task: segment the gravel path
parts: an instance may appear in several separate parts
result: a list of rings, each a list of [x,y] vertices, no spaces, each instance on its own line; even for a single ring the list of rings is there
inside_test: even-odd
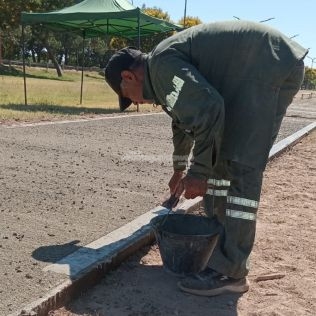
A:
[[[224,316],[311,316],[316,314],[316,289],[315,276],[316,254],[314,250],[316,246],[316,219],[315,215],[316,189],[315,185],[316,179],[316,129],[314,131],[280,156],[269,163],[266,169],[258,215],[255,245],[250,258],[250,273],[248,277],[251,289],[243,295],[234,294],[211,297],[196,296],[181,292],[176,285],[179,279],[164,270],[157,245],[142,249],[100,280],[100,283],[65,306],[49,314],[51,316],[93,316],[97,315],[104,316],[162,316],[166,315],[197,316],[213,315]],[[206,215],[201,209],[199,215]]]
[[[172,146],[171,139],[170,120],[164,113],[142,116],[123,116],[100,120],[29,126],[0,126],[0,152],[1,156],[0,183],[0,212],[1,216],[0,227],[0,315],[6,315],[39,297],[66,279],[62,275],[41,271],[45,266],[57,260],[128,222],[139,215],[160,204],[168,192],[167,183],[172,172],[171,161]],[[287,136],[307,125],[315,120],[315,98],[307,101],[296,99],[289,111],[289,116],[284,120],[278,140]]]

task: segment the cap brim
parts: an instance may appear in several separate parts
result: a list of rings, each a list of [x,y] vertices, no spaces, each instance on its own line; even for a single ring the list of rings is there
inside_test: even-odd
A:
[[[128,98],[123,97],[119,96],[119,106],[121,111],[123,111],[131,105],[132,101]]]

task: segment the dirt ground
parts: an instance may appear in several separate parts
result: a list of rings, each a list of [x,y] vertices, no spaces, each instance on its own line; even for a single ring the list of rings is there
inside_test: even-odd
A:
[[[180,292],[176,286],[177,278],[167,273],[163,268],[158,249],[155,245],[137,254],[103,279],[100,284],[70,304],[50,314],[52,316],[96,315],[101,316],[144,316],[148,315],[159,316],[173,315],[186,316],[223,315],[227,316],[236,315],[294,315],[316,315],[316,252],[316,219],[314,214],[316,201],[316,130],[294,147],[279,157],[270,162],[265,173],[262,196],[259,211],[256,242],[251,258],[251,271],[249,277],[251,285],[250,291],[243,295],[227,295],[211,298],[194,296]]]
[[[68,122],[38,122],[34,124],[19,122],[15,124],[0,124],[0,315],[7,315],[38,299],[67,279],[69,276],[44,271],[45,267],[122,226],[160,204],[168,190],[167,186],[172,170],[171,161],[172,147],[170,121],[168,115],[154,113],[149,115],[131,114],[108,115]],[[289,108],[278,135],[277,142],[316,120],[316,98],[309,99],[305,96],[296,98]]]

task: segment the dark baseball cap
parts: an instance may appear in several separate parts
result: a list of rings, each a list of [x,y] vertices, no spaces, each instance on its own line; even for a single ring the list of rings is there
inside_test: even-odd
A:
[[[119,102],[120,110],[123,111],[131,105],[132,101],[128,98],[126,98],[121,95],[121,91],[120,86],[122,78],[120,73],[124,70],[128,70],[134,62],[136,58],[143,53],[134,47],[125,47],[112,55],[105,68],[105,79],[112,89],[118,94],[119,98]]]

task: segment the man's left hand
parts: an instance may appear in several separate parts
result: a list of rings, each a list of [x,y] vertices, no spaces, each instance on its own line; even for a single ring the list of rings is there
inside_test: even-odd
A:
[[[183,179],[181,179],[177,188],[176,193],[175,192],[176,197],[180,197],[184,191],[184,197],[187,199],[192,199],[199,196],[203,196],[206,194],[207,188],[207,180],[205,179],[200,179],[190,175],[186,175]]]

